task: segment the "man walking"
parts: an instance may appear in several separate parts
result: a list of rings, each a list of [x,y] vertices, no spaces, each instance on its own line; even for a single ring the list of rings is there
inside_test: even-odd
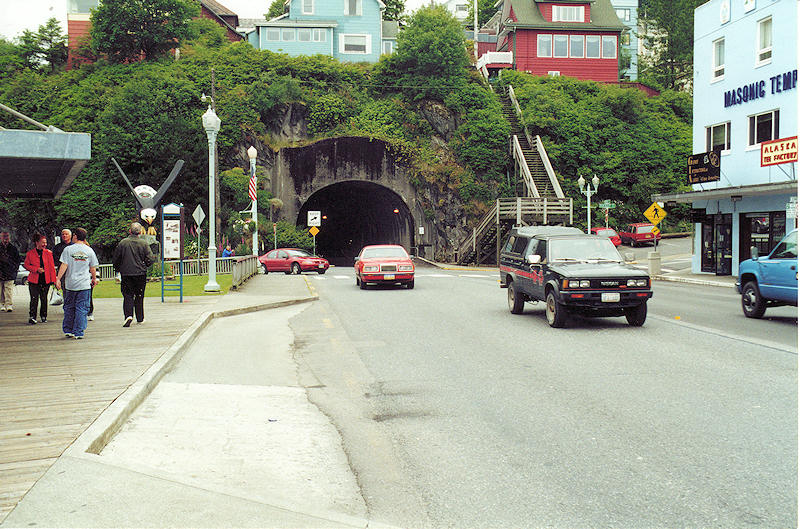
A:
[[[147,269],[155,262],[155,258],[148,244],[140,238],[144,228],[137,222],[133,222],[129,230],[129,236],[119,242],[114,252],[113,259],[114,268],[121,276],[121,292],[123,296],[124,327],[130,327],[134,314],[138,323],[144,323],[144,298]]]
[[[97,283],[96,274],[96,268],[99,264],[96,255],[86,242],[87,234],[86,230],[82,228],[77,228],[74,234],[76,239],[75,243],[64,248],[60,259],[61,263],[56,278],[56,289],[62,289],[61,279],[64,278],[64,316],[62,327],[64,333],[67,338],[83,339],[87,324],[87,318],[90,303],[89,299],[92,286]]]
[[[13,311],[13,298],[14,282],[17,276],[20,260],[20,256],[16,247],[10,243],[10,233],[4,230],[0,232],[0,311]]]
[[[61,253],[63,252],[64,248],[72,244],[72,234],[71,230],[64,228],[61,232],[61,241],[54,246],[53,253],[54,261],[57,265],[60,261]]]

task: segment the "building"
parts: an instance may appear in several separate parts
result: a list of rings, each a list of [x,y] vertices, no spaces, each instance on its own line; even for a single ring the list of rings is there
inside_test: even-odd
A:
[[[796,227],[798,94],[797,85],[798,47],[797,32],[798,2],[794,0],[712,0],[695,9],[694,31],[694,96],[693,153],[700,154],[694,161],[706,167],[694,166],[693,171],[708,171],[706,178],[697,172],[693,192],[655,195],[659,201],[691,203],[695,230],[692,272],[738,276],[738,263],[750,257],[750,247],[756,247],[760,255],[767,253],[787,232]],[[788,139],[784,142],[770,143],[774,140]]]
[[[256,48],[294,56],[322,54],[331,56],[341,61],[358,62],[377,62],[381,55],[393,53],[396,48],[396,39],[398,31],[398,23],[394,21],[383,21],[384,4],[379,0],[346,0],[342,2],[335,2],[316,0],[287,0],[287,12],[271,20],[257,21],[252,28],[238,28],[247,34],[248,41]]]
[[[627,29],[617,16],[609,0],[503,0],[498,36],[497,51],[513,53],[513,69],[540,76],[553,75],[567,75],[578,79],[605,82],[617,82],[619,78],[619,50],[621,35]]]
[[[619,20],[626,26],[627,30],[621,34],[620,46],[621,60],[630,60],[630,65],[626,68],[623,67],[623,72],[622,77],[628,81],[636,81],[638,78],[639,36],[638,19],[638,8],[639,0],[611,0],[611,3]]]
[[[472,3],[473,0],[446,0],[440,3],[450,12],[454,15],[457,20],[464,22],[471,26],[473,22],[467,20]]]

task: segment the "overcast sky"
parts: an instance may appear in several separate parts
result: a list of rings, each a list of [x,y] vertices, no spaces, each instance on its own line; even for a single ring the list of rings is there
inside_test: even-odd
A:
[[[10,40],[19,36],[26,28],[35,31],[51,17],[56,17],[61,23],[62,29],[66,34],[66,12],[67,0],[0,0],[0,36]],[[259,18],[266,13],[271,2],[267,0],[218,0],[222,4],[235,12],[242,18]],[[406,12],[409,13],[430,1],[428,0],[405,0]]]

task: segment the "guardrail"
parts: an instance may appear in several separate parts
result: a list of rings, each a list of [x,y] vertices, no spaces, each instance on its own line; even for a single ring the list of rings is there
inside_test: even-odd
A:
[[[523,119],[521,108],[516,98],[513,86],[509,84],[508,87],[508,92],[511,103],[516,112],[520,124],[521,124],[527,140],[528,140],[529,145],[533,145],[534,141]]]
[[[257,256],[252,255],[248,256],[242,257],[237,257],[233,260],[232,271],[232,288],[236,289],[250,278],[258,274],[258,269],[260,264]]]
[[[186,259],[181,261],[177,260],[169,260],[165,261],[165,273],[168,275],[180,275],[180,265],[183,270],[183,275],[204,275],[208,274],[208,259]],[[235,257],[216,258],[216,272],[219,274],[232,274],[234,265]],[[100,264],[97,268],[99,272],[101,280],[111,279],[115,279],[116,275],[112,264]]]
[[[536,147],[545,168],[545,170],[549,178],[557,197],[562,199],[565,196],[554,171],[546,151],[539,135],[536,135],[535,140]]]

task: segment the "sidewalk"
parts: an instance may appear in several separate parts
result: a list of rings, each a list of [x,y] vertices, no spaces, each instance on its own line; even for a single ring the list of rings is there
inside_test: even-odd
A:
[[[0,415],[3,419],[0,425],[0,523],[4,520],[29,490],[59,458],[67,448],[97,452],[154,388],[162,376],[175,365],[200,331],[216,318],[277,307],[316,299],[303,278],[290,281],[269,281],[268,276],[257,275],[239,290],[218,296],[187,297],[181,304],[176,296],[161,304],[160,298],[145,298],[145,324],[122,328],[122,299],[95,299],[95,321],[90,322],[84,340],[66,340],[61,330],[62,307],[49,307],[48,324],[28,325],[28,287],[15,287],[14,313],[0,313],[0,329],[3,339],[0,355]]]

